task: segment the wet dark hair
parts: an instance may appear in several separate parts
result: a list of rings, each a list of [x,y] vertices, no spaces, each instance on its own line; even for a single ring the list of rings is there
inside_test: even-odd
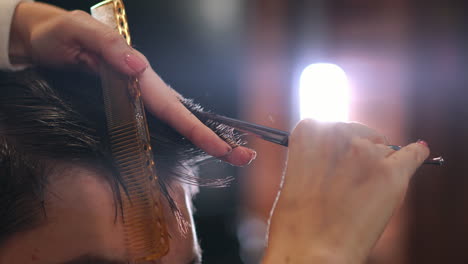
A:
[[[103,168],[112,172],[108,180],[113,188],[116,200],[121,203],[119,188],[125,188],[113,164],[107,145],[105,116],[99,78],[92,75],[36,69],[19,72],[0,72],[0,243],[16,232],[34,227],[46,216],[44,204],[44,193],[47,188],[48,177],[56,161],[79,162]],[[176,180],[191,184],[215,186],[224,186],[230,179],[222,179],[207,181],[197,177],[193,171],[199,163],[211,158],[163,122],[147,114],[157,174],[160,180],[161,189],[176,213],[178,209],[167,191],[169,181]],[[233,138],[232,130],[225,127],[215,128],[215,132]],[[200,108],[191,101],[183,101],[189,109],[196,110]]]

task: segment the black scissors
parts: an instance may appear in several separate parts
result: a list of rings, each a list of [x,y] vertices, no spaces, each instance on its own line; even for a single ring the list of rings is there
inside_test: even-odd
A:
[[[264,140],[287,147],[290,134],[289,132],[284,131],[260,125],[215,114],[210,112],[203,112],[201,111],[194,114],[198,117],[203,120],[210,120],[224,124],[236,129],[238,131],[256,136]],[[440,166],[444,164],[444,159],[440,157],[429,159],[422,164],[436,165]],[[393,145],[388,145],[388,147],[397,151],[401,149],[401,146]]]

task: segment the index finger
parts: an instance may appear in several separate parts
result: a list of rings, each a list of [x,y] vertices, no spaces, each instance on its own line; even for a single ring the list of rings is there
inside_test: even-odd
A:
[[[234,165],[244,165],[250,162],[256,155],[254,151],[244,147],[237,147],[234,152],[231,147],[223,140],[214,133],[211,129],[206,126],[197,118],[180,102],[179,95],[168,86],[150,67],[139,76],[139,82],[145,106],[150,112],[160,119],[167,123],[197,146],[212,156],[220,158]]]

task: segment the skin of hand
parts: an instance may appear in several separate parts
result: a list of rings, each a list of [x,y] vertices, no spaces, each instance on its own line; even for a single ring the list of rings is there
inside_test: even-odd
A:
[[[430,154],[426,142],[411,143],[397,152],[386,146],[385,138],[363,125],[355,123],[348,124],[340,123],[320,123],[310,120],[302,120],[293,131],[290,140],[287,166],[281,189],[270,220],[268,244],[263,261],[264,264],[281,263],[317,263],[350,264],[365,263],[366,258],[383,231],[393,213],[403,200],[412,174]]]
[[[179,102],[180,95],[170,88],[153,70],[144,56],[133,48],[127,45],[124,39],[112,29],[91,17],[88,13],[81,11],[67,11],[47,4],[26,2],[18,4],[13,18],[10,36],[10,46],[9,53],[12,64],[35,64],[54,67],[76,66],[98,72],[100,61],[105,61],[121,73],[138,77],[144,102],[150,112],[159,118],[165,121],[203,150],[209,154],[234,165],[242,166],[247,164],[256,157],[255,151],[244,147],[238,147],[233,149],[210,129],[203,124]]]

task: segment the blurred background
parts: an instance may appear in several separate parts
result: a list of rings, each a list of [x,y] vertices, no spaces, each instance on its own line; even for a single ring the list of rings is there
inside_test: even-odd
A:
[[[187,97],[193,98],[207,108],[221,114],[289,131],[302,116],[326,120],[362,122],[384,133],[392,144],[400,145],[422,139],[429,143],[433,156],[443,155],[447,162],[443,167],[424,166],[412,180],[410,191],[401,210],[397,213],[370,257],[369,263],[468,263],[468,169],[464,159],[468,145],[468,129],[467,48],[466,1],[394,0],[183,0],[174,1],[126,0],[126,5],[134,46],[148,57],[154,68],[168,84]],[[195,217],[206,264],[258,263],[262,253],[266,220],[277,191],[285,159],[285,148],[250,138],[248,146],[257,149],[258,157],[249,167],[237,168],[219,163],[205,166],[200,172],[206,177],[235,176],[236,180],[231,187],[222,189],[202,189],[195,202],[197,209]],[[99,1],[55,1],[46,1],[68,9],[88,9]]]

